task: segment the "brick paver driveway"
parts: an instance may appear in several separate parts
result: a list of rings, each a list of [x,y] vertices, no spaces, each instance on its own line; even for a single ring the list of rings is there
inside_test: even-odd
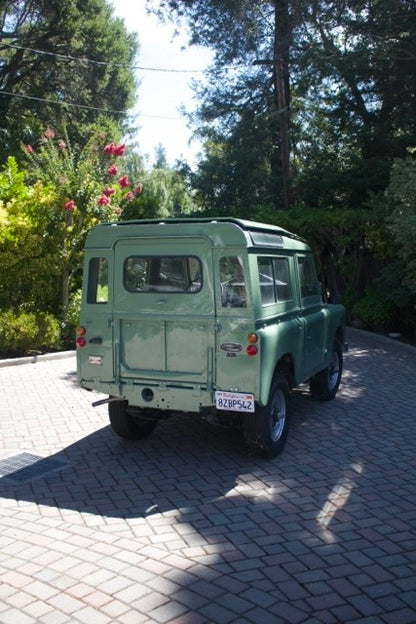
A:
[[[416,486],[415,473],[416,351],[363,333],[351,332],[343,382],[335,402],[314,403],[305,391],[295,391],[293,426],[284,452],[272,462],[247,456],[239,436],[187,417],[164,421],[147,441],[130,443],[119,440],[108,427],[106,406],[92,408],[90,403],[99,396],[75,387],[75,357],[0,368],[0,465],[4,472],[0,482],[0,620],[1,624],[139,623],[306,623],[414,624],[416,620],[415,570]],[[19,459],[26,468],[14,473]]]

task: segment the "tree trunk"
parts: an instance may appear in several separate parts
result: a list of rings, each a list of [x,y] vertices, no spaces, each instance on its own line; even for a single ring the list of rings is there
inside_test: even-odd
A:
[[[275,0],[275,22],[274,45],[274,63],[273,67],[274,85],[274,100],[279,121],[280,135],[284,204],[285,209],[289,208],[291,204],[291,190],[290,186],[291,182],[290,159],[289,124],[290,91],[289,74],[289,53],[292,37],[292,30],[289,12],[289,0]]]

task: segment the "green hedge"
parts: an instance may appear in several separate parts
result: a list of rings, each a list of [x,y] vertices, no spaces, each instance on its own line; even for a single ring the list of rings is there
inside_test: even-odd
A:
[[[353,307],[353,315],[358,318],[374,331],[379,332],[383,332],[400,329],[400,325],[398,319],[400,319],[400,311],[392,302],[387,300],[374,289],[370,288],[366,290],[364,297],[359,300]]]
[[[12,310],[0,311],[0,356],[17,355],[24,355],[31,351],[43,351],[52,349],[58,349],[60,345],[60,325],[58,320],[50,314],[39,312],[35,313],[29,312],[16,312]]]

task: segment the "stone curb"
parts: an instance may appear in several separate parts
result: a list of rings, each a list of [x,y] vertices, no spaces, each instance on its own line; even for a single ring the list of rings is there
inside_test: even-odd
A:
[[[34,364],[38,362],[47,361],[57,359],[61,359],[75,356],[76,352],[74,349],[70,351],[65,351],[53,353],[48,353],[18,358],[12,358],[8,359],[0,360],[0,368],[10,366],[14,366],[26,364]]]
[[[416,355],[416,346],[403,342],[398,339],[392,338],[381,334],[375,333],[368,331],[347,326],[346,329],[346,339],[348,343],[348,336],[356,336],[358,341],[360,335],[370,339],[373,339],[378,342],[387,346],[394,346],[398,348],[411,354]]]

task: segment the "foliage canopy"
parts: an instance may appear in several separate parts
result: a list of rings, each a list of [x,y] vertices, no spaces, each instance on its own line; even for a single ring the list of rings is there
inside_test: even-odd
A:
[[[185,23],[189,30],[189,43],[210,46],[215,52],[215,62],[207,74],[205,83],[195,85],[200,105],[193,119],[201,136],[207,140],[205,157],[194,180],[203,198],[208,191],[212,162],[217,170],[219,184],[207,197],[212,209],[223,209],[222,179],[232,172],[235,202],[228,205],[242,216],[250,216],[251,204],[247,204],[245,215],[241,213],[240,199],[244,194],[246,175],[242,153],[250,154],[254,166],[265,173],[261,200],[266,204],[273,197],[275,207],[283,206],[282,195],[277,193],[276,180],[282,185],[282,136],[279,124],[286,104],[290,111],[290,156],[292,205],[355,208],[363,204],[370,194],[384,191],[394,157],[404,157],[407,147],[416,144],[416,55],[416,13],[414,0],[341,0],[262,0],[235,2],[228,0],[148,0],[149,5],[167,20],[176,15],[179,27]],[[251,144],[246,143],[248,117],[251,121]],[[218,144],[223,157],[218,161]],[[265,158],[270,165],[264,168]]]
[[[0,6],[0,133],[0,162],[4,162],[8,155],[18,155],[19,140],[32,143],[46,126],[58,127],[64,122],[73,141],[83,145],[88,127],[96,123],[103,116],[114,121],[119,128],[126,119],[126,111],[132,103],[135,86],[133,67],[138,45],[134,35],[127,32],[122,21],[112,16],[112,7],[104,0],[3,0]]]

